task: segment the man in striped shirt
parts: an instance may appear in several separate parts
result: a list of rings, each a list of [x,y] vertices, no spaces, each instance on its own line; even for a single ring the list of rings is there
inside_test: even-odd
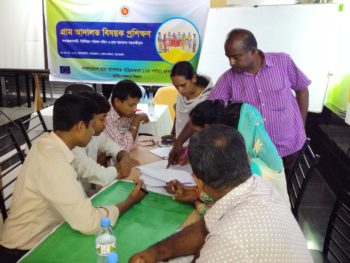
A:
[[[283,160],[287,175],[298,153],[304,144],[306,139],[304,125],[306,118],[308,106],[308,87],[311,82],[295,64],[289,55],[282,53],[264,53],[257,48],[257,42],[254,36],[250,31],[243,29],[233,29],[228,35],[225,44],[225,55],[228,57],[231,68],[224,73],[218,80],[208,99],[218,99],[239,101],[251,104],[259,110],[263,118],[266,129]],[[296,92],[294,96],[292,91]]]
[[[142,92],[139,86],[135,82],[126,79],[118,82],[113,88],[111,98],[111,109],[108,113],[106,119],[106,124],[104,132],[113,140],[128,152],[137,147],[138,141],[138,133],[140,124],[149,122],[148,115],[142,112],[136,114],[138,102],[139,103],[142,96]]]

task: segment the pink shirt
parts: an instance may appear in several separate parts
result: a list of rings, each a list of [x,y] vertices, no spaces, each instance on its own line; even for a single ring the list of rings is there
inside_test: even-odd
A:
[[[306,139],[305,131],[299,107],[291,90],[299,90],[307,88],[311,82],[295,64],[289,55],[284,53],[262,53],[264,56],[264,63],[261,67],[256,75],[246,72],[238,72],[231,69],[227,70],[218,80],[214,88],[207,98],[212,100],[216,99],[232,100],[251,104],[259,110],[263,118],[266,129],[281,157],[287,156],[301,149]]]
[[[123,147],[123,149],[129,151],[135,148],[137,148],[138,138],[134,141],[132,134],[128,131],[130,127],[130,124],[132,120],[132,118],[128,117],[121,117],[112,106],[106,117],[106,126],[104,132],[118,144]]]

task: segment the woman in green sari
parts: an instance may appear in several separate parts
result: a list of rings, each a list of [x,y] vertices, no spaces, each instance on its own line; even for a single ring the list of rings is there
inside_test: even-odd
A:
[[[286,187],[286,183],[282,159],[279,155],[275,146],[272,142],[264,127],[263,120],[258,110],[249,104],[243,103],[229,102],[225,104],[223,101],[217,100],[211,101],[207,100],[200,103],[190,112],[190,120],[193,131],[198,132],[206,126],[215,123],[221,123],[236,128],[244,137],[247,152],[250,159],[252,174],[259,176],[265,181],[269,181],[289,204],[289,200]],[[206,209],[198,200],[202,200],[204,204],[211,202],[211,198],[202,193],[196,192],[194,188],[186,188],[173,181],[169,183],[168,192],[173,193],[176,200],[187,202],[196,200],[195,207],[200,207],[199,212],[203,214]]]

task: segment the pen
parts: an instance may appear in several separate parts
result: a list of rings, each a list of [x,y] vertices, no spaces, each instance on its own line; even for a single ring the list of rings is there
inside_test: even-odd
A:
[[[189,148],[187,147],[186,147],[183,154],[183,157],[188,157],[189,152]]]

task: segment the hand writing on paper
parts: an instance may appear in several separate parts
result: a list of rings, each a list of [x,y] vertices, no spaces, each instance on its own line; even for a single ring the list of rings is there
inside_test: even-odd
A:
[[[179,164],[182,166],[186,165],[189,161],[188,152],[188,148],[187,146],[181,155],[179,159]]]
[[[173,198],[178,201],[186,203],[191,203],[197,198],[195,190],[197,188],[194,186],[185,186],[180,182],[177,180],[172,180],[166,184],[165,188],[168,193],[173,194]]]
[[[172,149],[169,154],[168,163],[167,169],[168,168],[171,166],[169,165],[175,165],[179,163],[179,159],[183,151],[183,147],[182,144],[178,143],[177,144],[175,140],[175,142],[172,148]]]

